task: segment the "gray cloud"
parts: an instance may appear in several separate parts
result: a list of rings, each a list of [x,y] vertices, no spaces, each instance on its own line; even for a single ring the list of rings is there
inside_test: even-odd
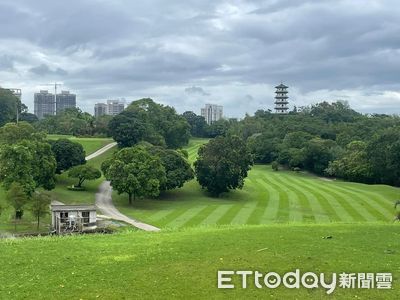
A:
[[[94,102],[108,98],[125,97],[129,100],[150,96],[163,103],[176,106],[178,110],[187,109],[198,111],[203,97],[193,100],[194,96],[213,96],[209,100],[224,105],[226,114],[240,117],[246,112],[251,113],[260,108],[265,109],[273,107],[274,86],[282,80],[289,85],[291,104],[302,105],[342,94],[357,109],[367,112],[377,111],[400,112],[400,100],[398,74],[400,67],[400,26],[398,19],[400,8],[394,0],[363,0],[297,1],[283,0],[183,1],[171,0],[129,1],[125,0],[107,1],[102,0],[58,1],[45,0],[33,1],[23,0],[19,1],[5,0],[0,3],[0,83],[23,89],[23,99],[32,109],[33,93],[45,81],[59,80],[78,95],[78,103],[83,109],[92,112]]]
[[[203,96],[208,96],[211,94],[206,92],[205,92],[203,88],[195,86],[190,87],[186,88],[185,87],[185,92],[188,94],[192,94],[190,95],[197,94]]]
[[[62,76],[66,76],[68,73],[64,70],[61,68],[51,69],[48,65],[44,64],[41,64],[41,65],[34,67],[30,68],[30,72],[31,72],[36,75],[42,76],[51,75]]]

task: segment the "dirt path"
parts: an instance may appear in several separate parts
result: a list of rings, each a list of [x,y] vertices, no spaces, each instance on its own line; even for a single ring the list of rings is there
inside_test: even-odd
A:
[[[133,225],[133,226],[146,231],[159,231],[160,229],[151,225],[140,222],[129,217],[123,214],[113,205],[112,200],[112,188],[109,181],[105,181],[100,185],[98,193],[96,193],[96,200],[95,204],[98,209],[107,217],[127,223]],[[118,144],[114,142],[109,144],[98,150],[92,154],[86,157],[86,161],[92,159],[102,154]]]
[[[112,188],[109,181],[105,181],[99,186],[99,191],[96,195],[96,205],[99,210],[106,216],[111,218],[115,220],[119,220],[132,225],[137,228],[147,231],[159,231],[160,229],[154,226],[140,222],[131,218],[130,218],[123,214],[113,205],[111,196],[112,192]]]

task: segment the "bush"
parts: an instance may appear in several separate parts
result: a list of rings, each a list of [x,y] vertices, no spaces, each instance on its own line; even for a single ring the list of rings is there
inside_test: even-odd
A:
[[[272,170],[277,171],[279,170],[279,163],[277,161],[273,161],[271,164]]]

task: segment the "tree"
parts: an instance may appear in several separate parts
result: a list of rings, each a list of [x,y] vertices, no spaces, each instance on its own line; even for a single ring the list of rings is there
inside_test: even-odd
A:
[[[166,149],[159,147],[150,147],[150,153],[159,157],[164,168],[166,172],[166,180],[164,184],[159,188],[162,190],[169,190],[182,187],[184,183],[194,178],[194,173],[189,162],[187,160],[181,152],[170,149]]]
[[[69,169],[74,166],[85,164],[86,160],[85,159],[85,152],[82,145],[64,138],[63,139],[59,139],[55,141],[49,141],[51,145],[51,148],[55,156],[57,163],[56,173],[60,174],[61,172]]]
[[[54,188],[55,184],[55,174],[56,162],[51,147],[45,139],[45,134],[37,131],[29,124],[25,122],[21,122],[17,124],[9,123],[0,128],[0,179],[7,190],[13,182],[17,182],[23,186],[28,195],[31,195],[35,188],[40,187],[50,190]]]
[[[79,165],[70,169],[68,173],[68,177],[75,178],[79,179],[78,180],[78,184],[74,187],[81,188],[84,181],[87,180],[93,180],[97,179],[101,177],[101,173],[100,170],[88,165]]]
[[[32,204],[31,202],[30,210],[32,214],[37,220],[37,230],[39,231],[40,222],[40,218],[46,216],[49,212],[49,206],[51,202],[51,198],[49,194],[42,192],[35,192],[32,197]]]
[[[154,102],[152,99],[146,98],[147,99],[142,99],[132,102],[126,109],[127,112],[134,112],[136,116],[146,128],[145,133],[141,138],[141,140],[149,142],[153,144],[162,146],[165,145],[169,148],[180,148],[188,143],[190,136],[190,126],[184,117],[176,113],[175,109],[169,106],[165,106]]]
[[[15,232],[16,230],[16,220],[22,218],[23,212],[24,207],[28,201],[28,195],[24,191],[24,187],[20,184],[16,182],[15,182],[10,185],[10,187],[8,191],[7,190],[6,198],[7,202],[14,208],[15,214],[14,220]]]
[[[353,141],[347,145],[345,152],[342,158],[336,160],[329,163],[329,168],[328,166],[327,172],[330,176],[334,176],[357,182],[372,183],[373,181],[372,177],[373,177],[370,160],[372,160],[375,158],[369,158],[366,151],[367,143],[360,141]]]
[[[37,132],[34,127],[30,124],[26,122],[22,121],[17,124],[15,123],[8,123],[4,125],[4,126],[0,128],[0,144],[14,144],[24,140],[37,141],[45,141],[45,133]]]
[[[212,194],[216,196],[231,189],[242,188],[244,184],[244,180],[253,163],[251,155],[246,146],[243,140],[236,136],[229,136],[225,137],[219,136],[200,148],[198,158],[194,165],[197,179],[201,186],[206,189]]]
[[[319,175],[323,175],[329,164],[329,162],[335,160],[339,156],[336,151],[340,151],[335,141],[331,140],[327,140],[319,138],[314,138],[307,142],[306,146],[304,148],[304,164],[305,168]]]
[[[0,127],[9,122],[10,122],[16,118],[17,107],[18,99],[10,90],[0,88]]]
[[[165,169],[162,164],[160,158],[154,155],[150,154],[146,147],[142,146],[137,146],[135,147],[125,148],[119,151],[110,159],[103,162],[102,169],[108,181],[109,179],[112,186],[119,194],[126,193],[128,194],[130,204],[138,197],[155,197],[159,195],[161,186],[165,185],[166,180]]]
[[[204,117],[196,115],[193,111],[187,111],[182,114],[182,115],[186,120],[189,124],[191,128],[190,127],[190,132],[192,136],[197,137],[205,137],[207,134],[207,128],[208,126]]]
[[[139,116],[136,112],[130,111],[124,111],[117,115],[110,121],[108,126],[110,134],[120,147],[130,147],[135,145],[140,141],[144,140],[147,130],[147,126],[143,120]]]
[[[367,157],[370,159],[372,171],[377,182],[399,186],[400,184],[400,127],[394,127],[392,128],[385,129],[375,135],[369,143],[366,150],[367,152]]]
[[[16,184],[23,189],[25,194],[32,194],[34,190],[36,185],[34,179],[32,175],[32,167],[33,155],[29,148],[23,145],[19,144],[13,145],[2,145],[0,148],[0,180],[7,191],[14,185],[14,190]]]

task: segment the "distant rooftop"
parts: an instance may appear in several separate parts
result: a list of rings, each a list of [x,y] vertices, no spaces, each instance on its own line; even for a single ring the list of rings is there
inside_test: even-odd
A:
[[[281,83],[281,84],[275,87],[276,88],[288,88],[288,86],[285,86],[285,85]]]

